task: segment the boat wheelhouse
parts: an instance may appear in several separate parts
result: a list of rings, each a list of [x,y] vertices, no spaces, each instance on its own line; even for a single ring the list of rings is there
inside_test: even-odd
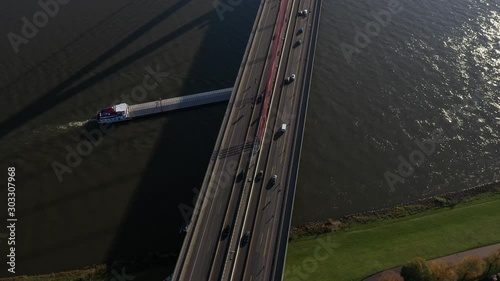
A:
[[[128,105],[125,103],[121,103],[111,107],[100,109],[97,113],[96,117],[96,121],[99,123],[110,123],[122,121],[129,119],[128,114]]]

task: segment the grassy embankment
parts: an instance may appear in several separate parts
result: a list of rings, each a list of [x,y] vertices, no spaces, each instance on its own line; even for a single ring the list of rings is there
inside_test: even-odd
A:
[[[394,208],[388,213],[396,211],[406,213],[405,208],[411,211],[429,209],[412,215],[391,219],[380,219],[380,216],[372,216],[372,222],[362,223],[352,223],[352,216],[348,227],[340,227],[335,233],[297,237],[289,244],[287,256],[287,270],[291,271],[295,265],[302,265],[305,260],[311,261],[314,256],[314,249],[319,245],[315,238],[328,238],[337,245],[332,254],[325,261],[317,261],[317,267],[314,271],[309,266],[310,273],[302,269],[303,273],[307,274],[306,280],[334,280],[338,281],[347,280],[360,280],[379,271],[399,265],[417,256],[429,259],[500,242],[500,196],[498,192],[479,195],[450,207],[430,208],[413,204]],[[302,280],[305,278],[293,279],[299,275],[289,274],[285,280]],[[361,222],[371,221],[369,216],[361,218]],[[444,201],[442,197],[437,197],[435,201]],[[446,206],[446,202],[439,202]]]

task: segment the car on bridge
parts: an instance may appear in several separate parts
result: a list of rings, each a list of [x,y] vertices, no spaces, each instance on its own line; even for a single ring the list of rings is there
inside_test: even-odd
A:
[[[181,228],[179,232],[179,233],[184,234],[186,234],[188,232],[191,222],[186,222],[188,223],[184,223]]]
[[[248,244],[250,237],[250,231],[247,231],[244,236],[243,236],[241,241],[242,243],[242,245],[244,245]]]
[[[284,122],[281,126],[280,131],[281,134],[284,134],[286,132],[287,124],[285,123]]]
[[[256,102],[259,103],[263,100],[264,94],[265,93],[262,93],[258,95],[257,98]]]
[[[277,175],[276,175],[272,176],[272,177],[270,181],[271,186],[274,186],[276,183],[277,179]]]
[[[300,27],[297,32],[297,35],[299,35],[303,33],[304,31],[304,27]]]
[[[230,233],[230,227],[231,226],[227,225],[226,226],[223,230],[221,235],[221,239],[224,239],[228,237]]]
[[[298,15],[303,17],[307,16],[308,12],[308,11],[309,10],[305,9],[300,11],[299,10]]]
[[[260,170],[256,176],[255,181],[257,182],[261,180],[262,180],[263,176],[263,170]]]
[[[296,75],[294,74],[290,75],[292,76],[287,77],[285,81],[286,81],[287,85],[288,84],[292,82],[296,79]]]

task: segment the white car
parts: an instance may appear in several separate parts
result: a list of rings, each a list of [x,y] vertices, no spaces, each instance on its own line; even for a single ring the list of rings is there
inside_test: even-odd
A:
[[[287,132],[286,131],[287,126],[286,123],[283,123],[281,126],[280,132],[283,133]]]

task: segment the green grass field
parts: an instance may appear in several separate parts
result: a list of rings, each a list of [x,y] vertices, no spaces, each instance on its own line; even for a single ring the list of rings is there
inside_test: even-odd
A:
[[[349,280],[358,281],[376,272],[399,265],[417,256],[429,259],[500,242],[500,194],[497,193],[459,204],[452,208],[445,208],[430,210],[416,215],[395,219],[384,220],[361,225],[333,234],[302,238],[290,243],[288,248],[285,280],[292,281],[296,280],[335,281]],[[319,253],[322,261],[314,259],[319,237],[324,240],[328,239],[337,246],[328,257],[323,257],[328,253],[322,249]],[[301,272],[293,272],[294,268],[299,268]]]

